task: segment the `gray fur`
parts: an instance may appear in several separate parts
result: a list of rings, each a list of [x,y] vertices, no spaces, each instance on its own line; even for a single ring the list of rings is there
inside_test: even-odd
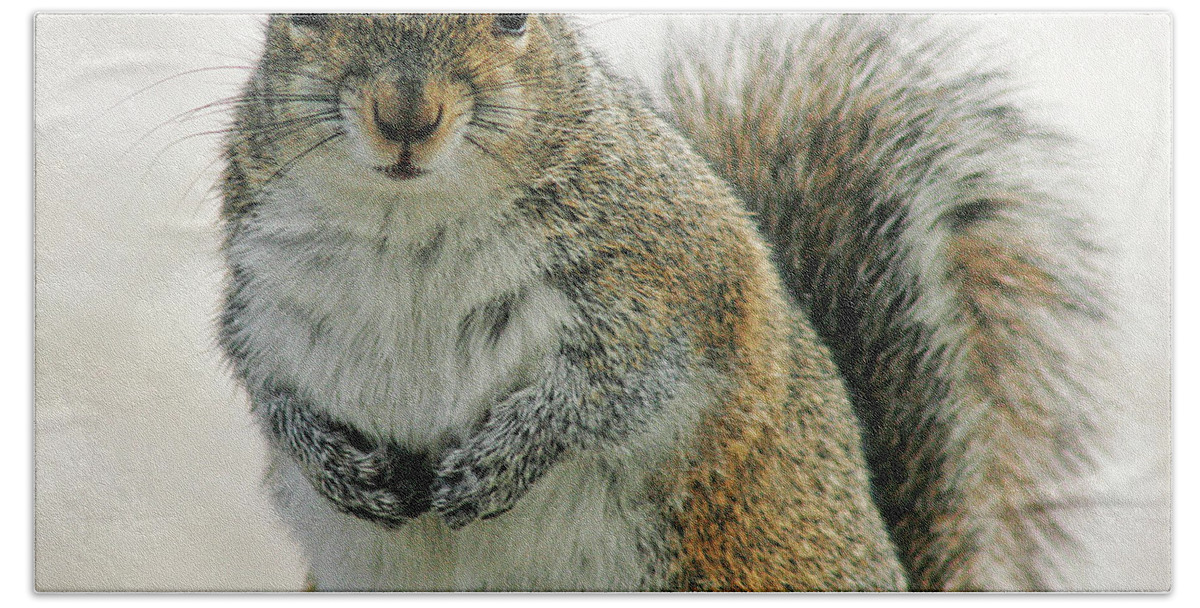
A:
[[[492,518],[508,510],[546,471],[566,455],[620,444],[646,428],[659,414],[662,405],[671,401],[686,374],[685,349],[676,342],[655,355],[646,368],[601,376],[592,370],[617,370],[626,366],[627,353],[620,353],[621,360],[604,360],[612,355],[602,349],[566,342],[535,383],[492,407],[485,425],[464,445],[451,451],[442,461],[434,488],[433,506],[452,528],[459,528],[478,518]]]
[[[292,391],[276,388],[253,392],[254,411],[270,439],[294,458],[315,488],[341,511],[391,528],[402,524],[430,509],[430,489],[434,475],[428,455],[408,451],[394,444],[371,441],[358,431],[332,421],[305,403]]]

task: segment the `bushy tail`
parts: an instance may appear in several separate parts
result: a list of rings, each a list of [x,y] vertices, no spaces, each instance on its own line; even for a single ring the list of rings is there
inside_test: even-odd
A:
[[[1106,315],[1094,270],[1098,249],[1089,239],[1064,159],[1068,141],[1034,123],[1010,101],[1003,73],[963,68],[953,42],[920,43],[915,35],[932,27],[929,19],[831,18],[801,30],[793,24],[745,27],[717,52],[677,51],[666,72],[666,91],[673,118],[722,176],[732,183],[757,217],[788,286],[834,352],[863,426],[876,499],[917,589],[1044,589],[1056,586],[1052,547],[1066,540],[1058,517],[1064,504],[1055,486],[1087,466],[1094,395],[1088,394]]]

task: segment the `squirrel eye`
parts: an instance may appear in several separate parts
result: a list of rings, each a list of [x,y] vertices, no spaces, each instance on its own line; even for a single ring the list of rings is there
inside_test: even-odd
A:
[[[499,35],[514,36],[519,36],[525,33],[528,14],[518,13],[495,14],[494,27],[495,33]]]
[[[299,26],[314,29],[321,29],[328,25],[330,21],[330,15],[321,13],[297,13],[290,16],[293,24]]]

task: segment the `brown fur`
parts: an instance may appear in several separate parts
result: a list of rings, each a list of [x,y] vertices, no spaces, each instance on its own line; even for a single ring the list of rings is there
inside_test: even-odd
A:
[[[906,585],[894,551],[873,511],[854,417],[825,350],[815,344],[815,335],[803,324],[792,333],[789,368],[758,366],[760,378],[747,378],[747,384],[767,383],[761,388],[746,386],[727,397],[719,408],[705,416],[680,484],[683,497],[673,516],[680,542],[679,587],[684,590],[707,591],[898,590]]]

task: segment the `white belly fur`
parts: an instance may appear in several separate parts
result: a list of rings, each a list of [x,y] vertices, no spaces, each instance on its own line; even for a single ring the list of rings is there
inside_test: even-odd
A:
[[[393,531],[333,510],[328,502],[318,495],[287,456],[276,455],[276,463],[268,477],[280,513],[287,519],[311,561],[312,573],[319,589],[341,591],[382,590],[438,591],[467,590],[636,590],[650,567],[637,545],[638,532],[654,524],[650,514],[627,510],[637,484],[619,482],[611,486],[595,462],[571,461],[559,464],[530,490],[511,511],[493,519],[474,522],[457,531],[450,531],[435,514],[426,514]]]

